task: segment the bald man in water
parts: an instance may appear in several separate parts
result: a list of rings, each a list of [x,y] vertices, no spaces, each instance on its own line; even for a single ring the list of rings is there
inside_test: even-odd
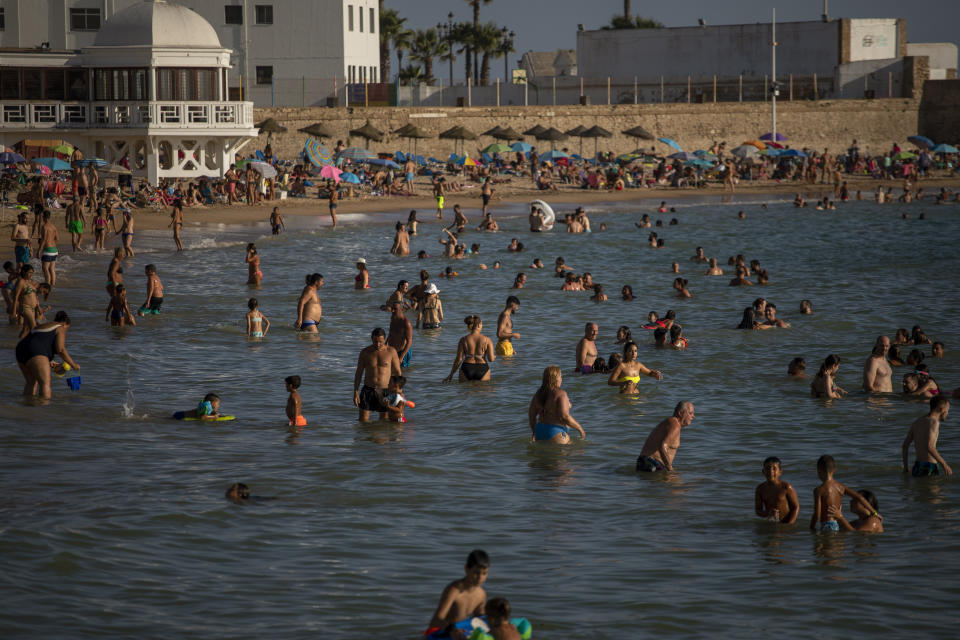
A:
[[[690,425],[694,418],[694,407],[692,403],[684,401],[677,404],[672,416],[662,421],[652,430],[644,444],[636,464],[637,471],[651,472],[668,471],[673,471],[672,463],[679,446],[681,432],[682,428]]]
[[[586,323],[584,337],[578,342],[576,350],[576,367],[575,371],[585,374],[593,373],[593,366],[598,357],[595,341],[598,335],[598,325],[595,323]]]
[[[863,373],[863,390],[872,393],[892,393],[892,368],[886,358],[886,354],[890,347],[890,339],[886,336],[879,336],[876,342],[870,357],[866,361]]]

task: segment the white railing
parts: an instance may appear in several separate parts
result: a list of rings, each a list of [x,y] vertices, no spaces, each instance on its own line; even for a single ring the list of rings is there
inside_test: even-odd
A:
[[[139,102],[52,102],[0,101],[0,129],[70,129],[125,128],[185,129],[200,128],[228,129],[247,128],[253,126],[253,102],[211,102],[191,101]]]

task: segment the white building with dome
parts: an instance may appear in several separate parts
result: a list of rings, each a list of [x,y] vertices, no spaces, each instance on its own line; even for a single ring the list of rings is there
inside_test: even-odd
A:
[[[214,28],[203,17],[188,8],[161,0],[141,0],[111,16],[98,30],[92,44],[77,51],[45,47],[34,49],[0,49],[0,143],[10,147],[23,140],[41,138],[63,140],[82,150],[86,156],[118,163],[125,158],[133,172],[156,184],[160,178],[222,177],[244,145],[256,136],[252,102],[228,101],[231,50],[223,47]]]

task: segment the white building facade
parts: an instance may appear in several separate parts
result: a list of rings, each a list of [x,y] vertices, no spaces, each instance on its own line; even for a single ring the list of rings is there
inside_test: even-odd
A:
[[[326,98],[342,95],[344,84],[379,83],[379,0],[183,0],[179,3],[197,12],[213,27],[223,47],[234,51],[228,94],[235,99],[242,97],[264,107],[281,103],[277,98],[281,92],[285,97],[282,103],[307,105],[326,103]],[[102,25],[113,15],[145,0],[0,0],[0,48],[35,48],[47,43],[52,50],[80,49],[92,45]]]
[[[140,1],[111,16],[79,52],[52,48],[0,50],[0,143],[10,147],[25,140],[40,138],[63,140],[82,150],[87,157],[98,157],[112,163],[126,163],[134,173],[156,184],[160,178],[223,176],[239,150],[258,134],[253,122],[253,102],[229,101],[230,50],[221,46],[215,30],[201,16],[187,8],[161,0]]]

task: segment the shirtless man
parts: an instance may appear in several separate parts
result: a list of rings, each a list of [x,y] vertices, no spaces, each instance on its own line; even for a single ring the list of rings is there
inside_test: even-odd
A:
[[[435,175],[432,184],[433,194],[437,204],[437,218],[442,220],[442,214],[444,203],[444,182],[442,177]]]
[[[587,216],[583,207],[577,207],[574,217],[579,224],[583,232],[592,233],[589,219]]]
[[[316,273],[307,275],[305,284],[298,302],[296,327],[301,331],[312,333],[318,333],[318,323],[322,316],[322,309],[317,290],[323,285],[323,275]]]
[[[863,389],[868,392],[877,393],[892,393],[892,368],[886,358],[886,354],[890,347],[890,339],[886,336],[878,337],[870,357],[866,361],[863,372]]]
[[[544,229],[544,218],[542,210],[537,205],[532,205],[528,220],[531,232],[542,232]]]
[[[703,247],[697,247],[696,250],[695,255],[690,258],[691,261],[699,263],[709,262],[709,258],[705,255]]]
[[[16,267],[18,271],[23,265],[30,263],[30,230],[27,224],[27,213],[22,213],[17,216],[17,222],[13,227],[11,233],[10,240],[15,243],[15,253]]]
[[[279,207],[273,207],[269,220],[271,227],[272,235],[279,235],[281,230],[285,230],[285,226],[283,218],[279,211]]]
[[[391,376],[400,374],[400,363],[396,349],[387,344],[384,330],[378,327],[371,332],[372,345],[364,348],[359,355],[355,374],[353,403],[359,410],[359,419],[362,423],[368,420],[371,410],[379,413],[381,419],[385,419],[386,411],[382,401],[382,392],[388,387]],[[361,390],[361,379],[364,384]]]
[[[498,356],[511,356],[515,354],[511,339],[519,338],[521,334],[513,332],[512,315],[518,310],[520,303],[519,299],[515,296],[510,295],[507,299],[505,308],[498,317],[497,332],[498,342],[495,349]]]
[[[757,326],[760,329],[783,328],[789,328],[792,326],[785,321],[776,317],[776,306],[771,303],[767,303],[763,312],[765,317],[766,321]]]
[[[83,207],[76,199],[65,209],[65,226],[67,230],[71,234],[72,248],[74,252],[78,251],[82,251],[82,239],[85,220],[83,213]]]
[[[489,203],[495,191],[492,187],[492,182],[489,178],[484,181],[481,189],[482,207],[482,214],[486,216]]]
[[[411,323],[404,313],[404,304],[401,300],[388,303],[392,315],[387,340],[387,344],[395,349],[401,362],[401,368],[409,367],[411,363],[413,327]]]
[[[593,365],[597,359],[598,354],[595,342],[598,335],[598,325],[595,323],[586,323],[585,328],[584,336],[578,343],[576,349],[576,366],[575,371],[584,374],[593,373]]]
[[[636,471],[653,472],[674,470],[672,464],[680,442],[681,429],[691,424],[694,418],[694,407],[692,403],[684,401],[677,404],[672,416],[659,423],[651,432],[644,444],[636,464]]]
[[[43,224],[40,231],[40,238],[38,244],[38,252],[41,258],[42,270],[45,280],[51,287],[55,287],[56,283],[56,278],[55,263],[59,253],[57,248],[58,234],[56,227],[50,221],[50,210],[44,210],[43,215]]]
[[[902,445],[903,467],[903,473],[910,472],[909,461],[909,447],[912,441],[915,447],[916,459],[911,472],[914,477],[941,475],[952,475],[952,470],[937,450],[936,446],[939,434],[940,423],[947,418],[950,407],[950,400],[945,395],[938,395],[930,398],[930,409],[929,413],[913,422]]]
[[[456,229],[456,233],[462,233],[468,223],[468,219],[466,217],[463,213],[459,204],[454,204],[454,214],[455,216],[453,225]]]
[[[414,180],[416,168],[414,161],[409,158],[405,163],[404,167],[405,177],[405,186],[408,194],[413,195],[414,193]]]

